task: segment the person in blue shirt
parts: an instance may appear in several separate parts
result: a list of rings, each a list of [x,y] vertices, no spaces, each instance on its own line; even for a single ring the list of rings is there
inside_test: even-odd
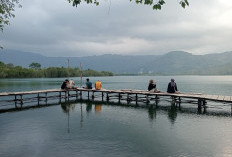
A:
[[[89,80],[89,78],[87,78],[86,81],[86,87],[84,88],[88,89],[92,89],[92,84]]]

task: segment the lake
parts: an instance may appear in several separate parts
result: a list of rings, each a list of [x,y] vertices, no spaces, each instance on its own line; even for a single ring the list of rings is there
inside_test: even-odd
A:
[[[184,102],[180,106],[174,106],[168,101],[160,100],[157,106],[151,105],[134,106],[118,105],[114,103],[104,104],[96,102],[80,102],[61,104],[34,109],[25,110],[14,112],[0,113],[0,157],[12,157],[16,156],[31,157],[51,156],[60,157],[67,156],[72,157],[76,156],[87,157],[119,157],[140,156],[151,157],[155,156],[164,157],[232,157],[232,118],[230,114],[230,106],[226,104],[208,102],[209,107],[205,113],[199,113],[195,104]],[[137,89],[146,90],[150,79],[154,79],[157,83],[158,90],[166,91],[167,85],[171,78],[175,78],[178,88],[181,92],[228,95],[232,96],[232,76],[115,76],[113,77],[90,77],[91,81],[101,80],[103,84],[103,88],[110,89]],[[59,88],[64,78],[45,78],[41,79],[0,79],[0,92],[20,91]],[[80,78],[73,78],[79,86]]]

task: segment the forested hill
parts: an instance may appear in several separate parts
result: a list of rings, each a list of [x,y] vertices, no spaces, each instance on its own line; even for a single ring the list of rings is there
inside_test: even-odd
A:
[[[232,65],[231,61],[232,57],[232,52],[227,52],[214,54],[202,55],[192,55],[191,53],[180,51],[174,51],[168,53],[164,55],[142,55],[138,56],[118,55],[102,55],[98,56],[76,57],[69,57],[71,67],[79,67],[81,62],[84,69],[91,69],[99,71],[109,71],[120,74],[146,74],[146,73],[167,75],[172,74],[199,74],[208,75],[212,74],[217,75],[223,75],[232,74]],[[63,67],[61,66],[67,67],[67,58],[63,57],[48,57],[40,55],[35,53],[15,51],[11,50],[0,50],[0,61],[7,63],[12,63],[16,66],[19,65],[25,67],[27,67],[33,62],[41,63],[42,67]]]

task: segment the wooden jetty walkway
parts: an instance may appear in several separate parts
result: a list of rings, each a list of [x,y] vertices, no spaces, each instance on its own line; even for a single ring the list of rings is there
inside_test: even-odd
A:
[[[37,102],[36,105],[41,105],[44,101],[46,105],[48,101],[55,100],[59,100],[60,103],[63,100],[68,101],[72,99],[79,100],[85,99],[90,100],[95,100],[95,98],[101,99],[101,101],[106,101],[106,102],[114,100],[120,102],[120,101],[133,102],[136,104],[140,103],[144,103],[149,104],[152,100],[156,100],[165,97],[172,100],[180,102],[185,99],[196,100],[198,105],[198,109],[200,109],[206,105],[207,101],[219,102],[224,103],[231,105],[231,113],[232,111],[232,96],[213,95],[209,95],[198,93],[182,93],[176,94],[166,93],[160,92],[162,93],[156,93],[143,90],[131,90],[131,89],[113,90],[104,89],[100,90],[79,88],[77,89],[73,89],[66,91],[67,90],[56,89],[40,90],[36,91],[14,92],[0,93],[0,111],[5,110],[11,108],[23,108],[26,102],[33,102],[31,101]],[[7,103],[11,103],[11,106],[5,105]]]

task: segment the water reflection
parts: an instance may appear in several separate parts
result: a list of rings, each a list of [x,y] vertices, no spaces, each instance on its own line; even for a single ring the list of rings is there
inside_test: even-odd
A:
[[[70,110],[72,110],[72,112],[75,108],[75,104],[67,103],[63,103],[65,104],[61,104],[61,109],[62,107],[63,112],[67,114],[67,132],[70,133]]]
[[[81,111],[80,124],[81,129],[83,126],[83,115],[82,106],[82,102],[81,105]]]
[[[174,124],[176,120],[177,116],[177,107],[178,109],[177,104],[175,101],[172,101],[171,104],[171,106],[169,110],[168,111],[168,117],[171,123]]]
[[[63,103],[62,102],[61,107],[64,113],[69,114],[70,111],[72,110],[72,112],[75,108],[75,104],[69,103]]]
[[[102,110],[102,105],[100,104],[96,104],[95,107],[95,112],[98,113]]]
[[[87,113],[91,112],[92,110],[92,102],[87,102],[86,105],[86,109]]]
[[[137,106],[136,104],[132,105],[130,105],[115,103],[109,102],[111,103],[107,103],[96,101],[86,101],[75,103],[67,103],[61,104],[61,107],[63,111],[67,116],[67,131],[69,134],[70,130],[69,122],[70,120],[70,112],[76,109],[81,109],[77,112],[81,113],[77,116],[80,116],[80,120],[78,117],[80,124],[80,128],[83,128],[85,115],[85,113],[87,117],[90,116],[93,111],[97,114],[101,113],[104,106],[103,105],[111,106],[115,106],[132,107],[135,109],[143,110],[145,109],[148,115],[148,119],[149,121],[153,121],[157,119],[158,113],[156,112],[165,111],[167,117],[170,123],[173,125],[176,123],[177,119],[177,115],[183,113],[195,114],[199,114],[219,116],[226,116],[230,115],[230,114],[210,112],[206,113],[203,109],[203,111],[199,113],[196,104],[186,107],[186,104],[183,104],[177,101],[166,101],[169,103],[163,103],[163,101],[159,101],[158,98],[155,103],[150,104],[146,105],[141,105]],[[79,107],[74,107],[77,106]]]
[[[156,119],[156,105],[151,105],[148,109],[148,113],[150,120],[152,120]]]

